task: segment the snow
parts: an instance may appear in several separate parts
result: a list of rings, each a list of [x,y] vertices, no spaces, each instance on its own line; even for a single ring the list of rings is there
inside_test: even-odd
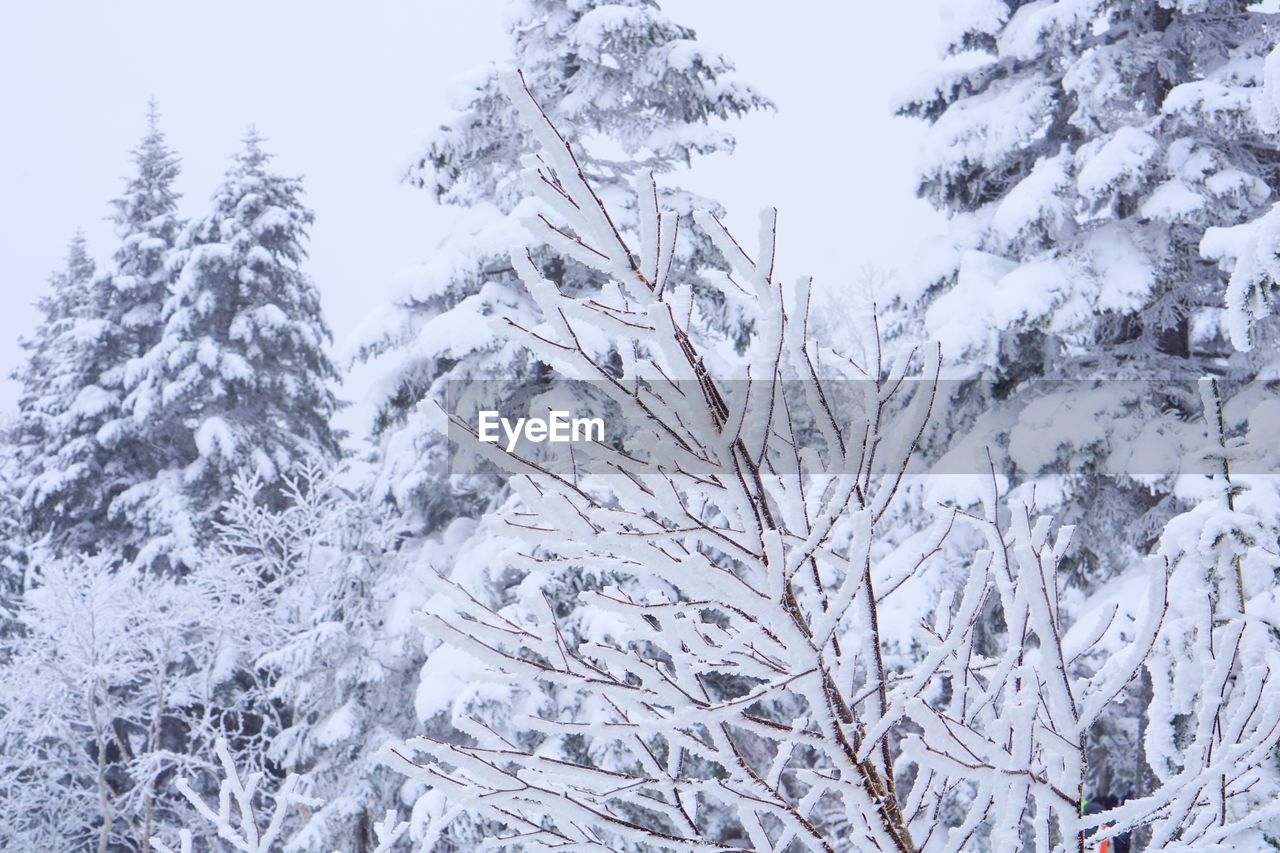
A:
[[[1049,36],[1062,37],[1063,32],[1082,34],[1100,21],[1100,14],[1106,7],[1104,0],[1037,0],[1019,7],[999,34],[999,50],[1001,54],[1023,60],[1033,59],[1040,54],[1043,40]]]
[[[983,93],[955,103],[939,118],[922,148],[919,170],[925,175],[950,172],[965,164],[995,166],[1013,153],[1041,136],[1047,128],[1046,112],[1054,94],[1052,88],[1042,80],[1031,78],[1014,81],[996,81]]]
[[[1064,192],[1070,185],[1067,155],[1063,154],[1056,157],[1039,160],[1028,175],[999,201],[991,221],[992,230],[1007,244],[1019,239],[1029,230],[1042,224],[1051,232],[1070,216],[1070,211],[1063,198]]]
[[[1146,218],[1164,220],[1173,222],[1186,219],[1205,207],[1206,201],[1204,197],[1192,189],[1183,181],[1175,178],[1159,185],[1150,195],[1141,207],[1141,215]]]
[[[217,457],[227,461],[234,459],[238,443],[231,425],[221,417],[210,417],[203,420],[195,431],[194,437],[197,449],[203,458]]]
[[[943,111],[922,151],[924,195],[950,215],[947,230],[894,276],[880,339],[839,315],[872,299],[810,301],[811,283],[777,274],[791,245],[768,210],[746,244],[729,232],[730,213],[668,184],[664,170],[701,149],[730,150],[732,136],[680,110],[759,108],[726,69],[646,1],[523,0],[516,54],[546,113],[509,77],[519,128],[490,68],[430,150],[456,175],[436,176],[458,222],[370,330],[365,374],[351,374],[380,430],[357,459],[332,459],[330,372],[275,369],[325,358],[326,334],[300,259],[309,214],[251,150],[240,155],[206,216],[170,244],[153,235],[179,231],[167,202],[129,235],[109,277],[58,287],[28,366],[16,449],[0,460],[0,770],[25,782],[0,789],[0,848],[30,815],[115,835],[105,846],[138,847],[136,811],[156,797],[157,851],[223,842],[247,851],[389,847],[411,830],[414,847],[1004,849],[1092,846],[1098,826],[1151,829],[1154,849],[1253,849],[1280,824],[1277,742],[1280,502],[1272,342],[1280,219],[1255,153],[1267,151],[1272,91],[1255,89],[1269,37],[1243,10],[1205,16],[1202,0],[1165,4],[1202,28],[1173,63],[1145,17],[1112,21],[1102,0],[1024,2],[958,1],[945,34],[995,34],[995,55],[961,55],[920,93]],[[606,403],[631,430],[570,469],[487,446],[491,471],[454,466],[439,402],[455,383],[497,380],[522,411]],[[1095,816],[1078,807],[1096,784],[1122,793],[1131,756],[1145,756],[1158,777],[1149,790]],[[1157,347],[1152,329],[1171,307],[1191,310],[1190,355]],[[1128,95],[1150,61],[1174,86],[1162,105]],[[1211,372],[1200,388],[1203,418],[1187,413],[1196,396],[1151,376]],[[857,390],[861,401],[826,418],[821,390]],[[261,720],[261,738],[218,739],[225,720]],[[61,836],[24,836],[13,849],[79,848]],[[563,391],[555,378],[604,377],[589,396]],[[800,400],[740,391],[748,375],[762,389],[801,386]],[[89,292],[119,300],[120,310],[87,320]],[[852,269],[861,232],[851,219],[839,249]],[[126,733],[130,755],[83,747]],[[1045,375],[1072,377],[1073,384],[1044,391]]]
[[[994,35],[1006,21],[1008,13],[1008,6],[1000,0],[959,0],[941,6],[938,52],[944,52],[959,44],[967,33],[976,32]]]
[[[1200,122],[1230,124],[1238,122],[1242,117],[1251,115],[1254,97],[1252,89],[1238,86],[1229,86],[1213,80],[1202,80],[1180,84],[1170,90],[1163,101],[1161,109],[1164,114],[1173,116],[1182,115]]]
[[[1112,467],[1112,473],[1124,473],[1130,460],[1119,461],[1131,440],[1122,432],[1133,427],[1121,415],[1139,399],[1140,388],[1133,383],[1105,382],[1088,389],[1069,387],[1068,393],[1056,393],[1035,399],[1023,407],[1009,436],[1008,453],[1026,475],[1037,475],[1065,459],[1069,470],[1079,463],[1101,457],[1103,466]],[[1174,470],[1175,465],[1154,470]]]
[[[115,395],[95,385],[91,385],[79,390],[70,409],[71,414],[77,417],[86,418],[92,418],[111,410],[118,400]]]
[[[582,14],[569,32],[569,36],[585,57],[598,56],[598,52],[610,34],[636,27],[646,26],[650,20],[650,14],[645,8],[618,4],[608,4],[594,7]]]
[[[993,341],[989,329],[1036,323],[1054,312],[1055,308],[1068,304],[1076,286],[1075,280],[1056,260],[1048,259],[1017,265],[997,255],[969,250],[962,254],[955,286],[935,299],[926,312],[925,321],[929,336],[937,340],[951,361],[968,362],[976,356],[980,362],[991,358]],[[1062,326],[1070,326],[1077,318],[1068,311],[1053,319]]]
[[[1252,324],[1271,313],[1272,292],[1280,278],[1280,263],[1273,248],[1280,243],[1280,214],[1274,206],[1268,213],[1253,222],[1228,228],[1218,227],[1207,229],[1200,245],[1202,255],[1232,269],[1226,293],[1227,324],[1233,346],[1241,350],[1249,350],[1253,342]]]
[[[1262,85],[1256,94],[1253,105],[1259,124],[1266,132],[1273,134],[1280,132],[1280,47],[1276,47],[1268,54],[1264,62],[1263,78]]]
[[[1148,133],[1136,127],[1122,127],[1106,140],[1093,143],[1083,148],[1077,156],[1077,186],[1082,197],[1091,200],[1099,199],[1118,190],[1130,190],[1136,187],[1138,179],[1160,152],[1160,144]]]
[[[1098,283],[1097,306],[1105,310],[1133,311],[1140,307],[1155,283],[1155,272],[1150,261],[1137,246],[1124,228],[1117,225],[1110,225],[1091,232],[1083,247],[1089,258],[1089,265]]]
[[[313,731],[317,743],[323,746],[330,746],[347,739],[356,733],[360,709],[354,701],[348,701],[319,722]]]

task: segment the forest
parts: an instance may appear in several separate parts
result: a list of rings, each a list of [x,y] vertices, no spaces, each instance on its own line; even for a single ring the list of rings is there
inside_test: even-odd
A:
[[[1280,10],[1241,0],[963,0],[942,13],[938,64],[907,84],[892,110],[922,131],[914,187],[943,225],[891,270],[871,272],[842,245],[840,281],[791,276],[786,210],[734,211],[683,184],[716,157],[734,171],[735,134],[755,115],[788,110],[655,0],[506,0],[505,49],[457,90],[400,175],[421,201],[459,214],[340,355],[312,267],[308,180],[282,168],[270,137],[251,126],[217,184],[190,198],[177,191],[185,162],[166,134],[166,116],[191,104],[136,104],[140,135],[108,212],[115,243],[102,255],[77,231],[46,282],[11,281],[38,305],[39,323],[22,334],[16,405],[0,420],[0,850],[115,853],[476,851],[1266,851],[1280,847],[1280,206]],[[832,111],[858,82],[830,74]],[[824,212],[880,201],[811,199]],[[822,170],[874,170],[855,156]],[[344,415],[354,404],[369,413],[360,431]]]

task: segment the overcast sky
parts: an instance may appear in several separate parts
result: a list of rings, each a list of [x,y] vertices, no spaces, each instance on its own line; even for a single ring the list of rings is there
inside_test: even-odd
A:
[[[107,216],[131,164],[128,152],[143,134],[146,102],[153,93],[160,103],[163,129],[183,162],[183,214],[201,215],[246,127],[253,123],[266,137],[281,171],[304,174],[308,202],[316,212],[308,270],[317,283],[341,353],[361,319],[390,294],[396,273],[429,254],[447,232],[451,213],[436,207],[429,194],[399,183],[405,166],[431,128],[447,117],[456,80],[506,54],[504,0],[347,3],[272,3],[226,0],[215,3],[46,1],[9,4],[0,33],[0,189],[0,260],[5,278],[0,305],[0,411],[13,408],[17,386],[6,378],[21,356],[17,342],[37,321],[34,306],[76,227],[85,229],[94,257],[104,263],[115,246]],[[665,0],[664,10],[735,61],[743,78],[776,101],[778,112],[734,123],[736,154],[704,159],[680,182],[727,205],[731,222],[750,234],[761,206],[780,207],[782,274],[813,273],[828,286],[847,286],[865,263],[888,268],[909,262],[919,238],[940,228],[940,220],[912,195],[912,170],[921,127],[890,116],[891,99],[935,59],[937,0],[908,0],[894,4],[841,0]]]

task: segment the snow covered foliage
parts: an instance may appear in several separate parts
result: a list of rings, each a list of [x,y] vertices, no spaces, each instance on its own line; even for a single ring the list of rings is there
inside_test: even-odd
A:
[[[956,216],[951,243],[941,247],[919,281],[931,332],[972,370],[1006,373],[1037,345],[1049,361],[1090,356],[1105,366],[1124,359],[1182,358],[1221,344],[1223,328],[1209,341],[1192,341],[1190,327],[1223,307],[1224,277],[1199,254],[1204,237],[1214,258],[1229,254],[1213,229],[1256,222],[1269,210],[1277,177],[1264,151],[1272,147],[1273,128],[1265,117],[1264,61],[1271,48],[1271,17],[1242,2],[1176,3],[1151,0],[969,4],[951,13],[950,61],[938,77],[909,97],[903,110],[933,123],[920,167],[922,195]],[[1247,284],[1236,284],[1225,324],[1241,344]]]
[[[1040,505],[1082,532],[1068,559],[1072,586],[1086,593],[1138,569],[1170,520],[1195,506],[1198,496],[1179,488],[1201,445],[1199,377],[1220,376],[1227,396],[1274,375],[1275,321],[1262,310],[1270,212],[1280,180],[1268,107],[1267,65],[1274,38],[1274,16],[1251,4],[1125,0],[993,1],[950,7],[944,45],[949,56],[939,74],[907,96],[903,111],[931,123],[919,167],[921,195],[952,216],[947,237],[925,248],[897,307],[907,329],[920,320],[955,364],[946,371],[950,401],[924,441],[929,455],[956,460],[989,446],[1001,472],[1020,482],[1035,480]],[[1103,794],[1138,794],[1145,785],[1135,698],[1114,710],[1110,733],[1098,743],[1097,761],[1116,765],[1102,775]],[[1253,406],[1253,390],[1239,406]]]
[[[178,159],[166,145],[154,101],[148,114],[148,131],[134,153],[135,171],[114,204],[113,219],[120,242],[105,273],[87,285],[78,280],[93,273],[82,247],[73,247],[70,265],[51,298],[41,305],[47,318],[29,343],[30,361],[22,378],[27,391],[20,403],[26,428],[40,421],[41,438],[25,450],[23,496],[30,532],[51,537],[55,546],[133,548],[145,534],[116,501],[120,494],[155,471],[154,446],[125,414],[124,399],[129,390],[129,366],[159,339],[160,311],[172,278],[166,261],[182,226],[173,185],[179,173]],[[61,375],[41,378],[51,368]]]
[[[96,480],[106,491],[108,518],[98,518],[95,533],[100,533],[105,521],[121,532],[108,540],[112,547],[139,550],[152,533],[175,525],[143,517],[134,510],[133,489],[155,477],[165,464],[164,440],[158,441],[147,425],[131,418],[126,399],[137,384],[137,368],[142,357],[159,341],[162,329],[162,310],[175,278],[169,260],[185,224],[177,211],[179,197],[173,185],[179,175],[179,162],[158,127],[158,114],[153,101],[148,114],[149,131],[135,153],[137,172],[127,183],[125,193],[115,201],[117,232],[121,241],[107,274],[99,281],[96,309],[80,359],[97,371],[96,382],[83,388],[77,398],[81,416],[78,432],[92,435],[104,457],[104,471]]]
[[[232,606],[242,595],[214,596],[208,586],[148,574],[104,557],[58,558],[37,552],[25,579],[17,630],[4,635],[0,684],[0,814],[0,846],[13,850],[146,849],[146,839],[161,825],[182,826],[189,818],[170,786],[174,773],[198,770],[215,734],[236,733],[244,750],[262,749],[244,724],[243,692],[233,689],[231,664],[243,650],[239,639],[253,609]]]
[[[249,773],[242,779],[226,742],[221,740],[214,746],[224,775],[220,784],[216,811],[183,779],[178,779],[177,786],[204,819],[216,829],[218,838],[230,844],[233,849],[247,853],[268,853],[279,848],[286,841],[284,833],[286,818],[291,806],[312,807],[319,806],[321,801],[295,793],[300,778],[288,775],[273,796],[274,806],[265,827],[259,825],[257,802],[260,796],[259,787],[263,778],[261,773]],[[377,838],[375,846],[360,849],[380,853],[388,853],[409,827],[407,823],[395,820],[395,812],[388,812],[384,819],[373,826]],[[152,839],[158,853],[193,853],[193,837],[190,830],[184,829],[179,834],[178,852],[158,838]]]
[[[489,316],[521,313],[529,323],[537,315],[505,257],[511,245],[524,239],[521,218],[539,213],[537,203],[522,197],[517,186],[521,158],[534,147],[501,91],[496,67],[483,73],[462,97],[457,115],[439,130],[410,171],[408,180],[431,190],[439,201],[462,209],[456,230],[427,263],[410,273],[404,292],[368,336],[363,356],[376,362],[380,490],[429,529],[440,529],[458,514],[475,514],[497,487],[486,478],[446,478],[444,452],[417,406],[422,400],[443,400],[447,382],[500,377],[514,389],[534,388],[545,378],[524,350],[494,332]],[[691,30],[672,21],[650,0],[518,0],[511,19],[512,55],[503,63],[523,70],[537,96],[581,151],[583,167],[613,204],[624,228],[635,222],[630,176],[649,171],[664,172],[690,163],[694,155],[732,150],[732,137],[713,124],[770,105],[766,99],[736,79],[729,61],[699,44]],[[707,241],[686,233],[679,236],[673,261],[679,281],[697,284],[704,271],[724,265]],[[549,274],[567,287],[590,289],[599,285],[595,273],[575,259],[538,248]],[[714,299],[701,303],[707,322],[745,334],[731,306]],[[682,191],[665,191],[665,202],[684,212],[711,205]]]
[[[1252,277],[1278,176],[1265,153],[1273,147],[1272,129],[1265,117],[1264,60],[1271,48],[1271,17],[1242,3],[1166,3],[1155,0],[1090,0],[1086,2],[974,3],[950,12],[949,60],[938,76],[907,98],[903,111],[932,123],[919,168],[921,194],[954,217],[949,237],[925,253],[915,286],[903,288],[906,303],[920,302],[927,328],[962,365],[957,374],[1015,383],[1030,376],[1202,375],[1210,359],[1229,357],[1228,337],[1243,346],[1245,278]],[[1241,258],[1234,284],[1210,260]],[[1248,339],[1264,334],[1256,310],[1248,321]],[[1234,369],[1249,371],[1249,363],[1237,358]]]
[[[286,726],[290,708],[268,694],[269,681],[256,660],[281,633],[270,607],[279,591],[257,574],[231,571],[206,550],[235,472],[242,467],[270,479],[278,499],[280,474],[297,459],[336,456],[327,336],[315,289],[299,268],[309,211],[300,205],[298,181],[271,175],[253,138],[215,200],[215,214],[187,229],[177,212],[177,159],[165,145],[153,103],[147,133],[134,155],[136,170],[114,208],[120,245],[103,275],[96,275],[82,238],[72,241],[67,264],[39,305],[44,319],[27,342],[18,417],[3,430],[0,566],[0,754],[5,762],[0,800],[0,848],[148,850],[153,830],[188,823],[190,808],[170,785],[175,771],[208,780],[213,741],[225,735],[243,760],[259,770],[268,760],[266,740]]]
[[[24,518],[17,486],[18,476],[18,464],[13,451],[18,433],[18,426],[14,419],[9,422],[0,422],[0,439],[5,449],[0,450],[0,637],[4,637],[16,628],[15,617],[20,601],[29,540],[24,531]],[[4,658],[0,655],[0,666],[4,666]]]
[[[22,385],[18,418],[12,429],[10,454],[16,467],[14,475],[24,487],[17,497],[23,507],[29,534],[39,537],[57,528],[74,540],[91,541],[93,532],[78,527],[103,511],[97,491],[101,459],[95,438],[81,429],[81,419],[98,414],[107,394],[97,387],[92,362],[81,357],[84,338],[101,325],[93,311],[95,264],[88,255],[83,234],[77,233],[70,244],[65,268],[50,279],[50,292],[37,303],[43,316],[35,331],[22,342],[28,359],[14,375]]]
[[[1168,522],[1158,548],[1171,566],[1168,625],[1149,663],[1153,696],[1144,741],[1146,759],[1157,778],[1169,785],[1198,775],[1209,784],[1195,784],[1170,800],[1167,813],[1152,826],[1152,848],[1177,843],[1193,849],[1263,849],[1280,837],[1280,770],[1275,761],[1276,730],[1280,729],[1280,644],[1273,626],[1278,618],[1276,584],[1280,561],[1275,545],[1280,535],[1280,485],[1274,476],[1233,476],[1232,463],[1265,449],[1271,438],[1247,433],[1242,440],[1230,440],[1222,390],[1216,379],[1201,384],[1208,443],[1205,456],[1220,463],[1220,473],[1183,485],[1199,493],[1196,507]],[[1198,813],[1187,804],[1207,799],[1213,806]],[[1245,766],[1230,772],[1214,765],[1236,763],[1243,756]],[[1235,834],[1250,823],[1253,831]]]
[[[126,401],[132,424],[154,436],[163,453],[152,478],[130,488],[118,500],[132,516],[156,522],[146,548],[187,560],[200,539],[199,531],[231,492],[232,477],[242,469],[257,471],[268,482],[277,482],[295,463],[311,456],[334,457],[338,449],[329,422],[336,404],[329,383],[336,376],[326,353],[329,336],[315,287],[303,271],[306,231],[314,216],[301,202],[301,181],[272,173],[258,134],[251,130],[212,202],[212,212],[185,229],[168,265],[179,273],[161,308],[162,335],[127,371],[131,391]]]
[[[339,486],[339,472],[312,459],[286,476],[279,509],[266,499],[260,477],[242,477],[224,512],[226,521],[204,565],[230,579],[230,586],[259,585],[263,590],[255,623],[262,626],[251,667],[265,684],[265,697],[285,711],[279,731],[273,733],[264,755],[275,766],[289,772],[316,803],[287,824],[291,850],[370,849],[375,817],[396,806],[400,780],[375,757],[381,749],[415,729],[412,695],[421,639],[415,631],[398,630],[393,614],[397,596],[405,595],[397,550],[400,533],[398,520]]]
[[[1262,702],[1265,714],[1237,713],[1223,740],[1242,743],[1166,776],[1149,798],[1098,814],[1082,815],[1088,765],[1087,732],[1146,664],[1157,642],[1177,642],[1164,623],[1169,576],[1165,558],[1147,561],[1144,586],[1125,617],[1074,625],[1062,608],[1062,565],[1072,532],[1034,514],[1034,490],[1022,489],[1002,500],[994,470],[985,481],[979,513],[935,510],[932,545],[894,548],[883,530],[937,393],[938,349],[924,349],[923,380],[892,434],[881,433],[881,418],[907,386],[908,361],[846,366],[866,379],[866,419],[850,428],[827,407],[829,356],[807,334],[808,282],[787,289],[774,280],[774,218],[765,216],[758,251],[750,255],[709,215],[697,220],[733,262],[736,285],[750,292],[757,336],[747,353],[701,349],[677,308],[689,298],[668,285],[666,259],[677,217],[649,203],[638,252],[620,232],[568,146],[518,79],[511,93],[543,149],[527,173],[528,184],[563,221],[529,220],[536,236],[594,266],[608,282],[595,293],[569,293],[544,277],[528,252],[511,257],[547,323],[512,331],[561,375],[597,377],[636,430],[622,442],[582,448],[598,464],[558,471],[475,438],[473,425],[455,417],[454,432],[511,474],[512,495],[485,532],[512,545],[492,550],[525,574],[510,605],[494,609],[456,579],[458,567],[428,567],[437,594],[423,624],[479,663],[474,675],[488,692],[530,696],[508,716],[455,718],[466,740],[414,739],[397,765],[429,789],[415,808],[415,839],[427,849],[456,821],[485,819],[488,843],[532,849],[655,849],[1066,850],[1143,825],[1205,827],[1187,837],[1228,845],[1251,836],[1260,814],[1199,796],[1215,784],[1232,797],[1270,774],[1280,703]],[[918,582],[953,530],[965,525],[981,535],[961,585],[934,597],[911,660],[886,667],[884,633],[899,598],[923,594]],[[585,566],[597,568],[609,582],[581,593],[573,633],[542,590]],[[814,426],[779,393],[789,375],[807,379]],[[978,642],[987,603],[1007,630],[994,640]],[[1244,703],[1266,688],[1227,662],[1220,671],[1240,679]],[[728,392],[726,380],[750,375],[749,391]],[[620,369],[608,360],[607,339],[626,355]],[[656,191],[642,180],[639,196],[656,201]],[[1079,667],[1100,646],[1113,652]]]

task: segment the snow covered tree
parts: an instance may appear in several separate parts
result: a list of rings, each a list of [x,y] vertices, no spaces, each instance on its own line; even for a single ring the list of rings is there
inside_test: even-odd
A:
[[[161,827],[190,823],[181,797],[169,786],[176,771],[190,775],[209,766],[205,756],[217,736],[234,733],[250,754],[255,746],[238,727],[227,728],[236,711],[229,701],[239,638],[254,615],[251,607],[236,609],[235,600],[251,599],[246,590],[223,589],[221,599],[205,587],[147,573],[106,556],[59,557],[37,552],[29,569],[17,618],[20,628],[0,640],[0,770],[0,848],[19,850],[148,850],[150,835]]]
[[[1226,395],[1274,369],[1275,319],[1263,313],[1260,264],[1274,191],[1280,186],[1266,66],[1274,41],[1274,16],[1238,0],[1098,0],[1028,3],[996,0],[951,8],[944,36],[949,56],[941,73],[910,95],[902,111],[931,123],[920,168],[920,194],[951,217],[947,236],[921,253],[914,283],[902,288],[898,307],[907,330],[922,324],[955,363],[947,372],[949,397],[925,443],[934,458],[963,467],[976,448],[991,447],[1000,471],[1019,481],[1036,480],[1040,505],[1082,530],[1068,563],[1074,586],[1086,593],[1139,567],[1171,519],[1192,507],[1176,487],[1178,474],[1195,471],[1201,408],[1195,382],[1204,375],[1219,376]],[[1113,763],[1093,793],[1123,797],[1144,788],[1136,697],[1113,711],[1110,729],[1096,745],[1099,759]]]
[[[439,565],[426,575],[438,592],[427,619],[441,637],[474,658],[489,692],[543,694],[509,716],[460,718],[467,742],[416,738],[398,758],[404,772],[431,789],[417,803],[414,836],[426,848],[468,813],[490,821],[489,842],[538,849],[941,850],[1084,850],[1087,843],[1147,825],[1216,850],[1251,843],[1271,810],[1222,804],[1255,788],[1267,800],[1280,724],[1280,694],[1265,668],[1239,672],[1240,695],[1218,703],[1217,750],[1198,748],[1146,798],[1095,814],[1081,814],[1090,762],[1087,734],[1163,643],[1185,642],[1184,624],[1167,624],[1168,554],[1148,560],[1140,595],[1129,595],[1127,612],[1075,623],[1065,611],[1063,565],[1073,532],[1035,514],[1033,487],[1001,497],[996,471],[983,478],[978,512],[935,509],[928,535],[897,548],[884,531],[936,398],[941,367],[936,345],[926,348],[922,381],[911,395],[907,360],[846,366],[865,378],[863,406],[850,414],[832,407],[828,372],[842,363],[808,336],[809,283],[786,289],[774,280],[775,217],[765,216],[758,251],[749,255],[711,215],[697,218],[751,294],[756,336],[746,353],[702,348],[685,324],[690,293],[666,286],[675,214],[660,213],[651,189],[638,252],[623,235],[562,137],[517,78],[511,93],[543,149],[528,182],[564,222],[531,221],[536,237],[593,265],[609,282],[593,293],[571,293],[544,276],[530,253],[511,258],[547,323],[512,331],[563,377],[595,377],[625,418],[618,442],[580,442],[566,468],[481,440],[474,424],[451,412],[451,434],[511,473],[512,498],[486,522],[489,535],[519,543],[493,549],[526,573],[511,605],[496,609]],[[543,588],[587,564],[609,572],[610,584],[580,594],[591,637],[572,638]],[[939,590],[926,583],[943,544],[960,525],[980,533],[961,586]],[[919,654],[897,666],[886,666],[887,636],[896,629],[916,632]],[[988,600],[1007,631],[979,644]],[[784,379],[803,378],[804,404],[786,398]],[[906,394],[904,414],[888,428],[894,398]],[[930,618],[908,627],[894,623],[923,609]],[[1202,643],[1188,663],[1213,666]],[[1229,674],[1231,654],[1221,651],[1215,672]],[[1231,546],[1213,558],[1219,568],[1234,555]]]
[[[378,362],[379,494],[391,497],[427,529],[441,529],[458,514],[472,514],[487,502],[499,484],[482,477],[448,477],[446,451],[428,428],[417,405],[424,400],[443,400],[449,383],[502,379],[514,397],[544,381],[545,371],[523,349],[494,334],[486,318],[497,313],[533,312],[505,256],[524,219],[541,211],[517,190],[521,159],[533,151],[532,141],[502,94],[496,68],[485,72],[466,94],[458,115],[439,130],[409,174],[410,181],[431,190],[439,202],[465,209],[458,228],[430,261],[413,272],[411,284],[371,334],[364,355]],[[634,223],[635,199],[631,196],[630,177],[648,171],[664,172],[690,163],[695,155],[732,150],[733,138],[712,123],[770,106],[767,100],[737,80],[727,59],[699,45],[693,31],[670,20],[653,0],[518,0],[511,25],[512,54],[503,64],[522,69],[535,92],[581,151],[583,167],[603,193],[617,201],[615,212],[624,228]],[[723,268],[724,263],[705,240],[681,233],[673,260],[678,282],[697,284],[707,268]],[[594,288],[596,274],[576,259],[539,250],[551,275],[569,287]],[[706,321],[743,336],[735,311],[711,288],[699,286]],[[682,191],[664,191],[664,202],[684,212],[713,205]]]
[[[1172,519],[1162,533],[1159,549],[1171,565],[1168,628],[1148,665],[1152,686],[1151,707],[1144,733],[1144,754],[1156,778],[1165,782],[1209,770],[1226,755],[1242,753],[1266,744],[1266,735],[1257,725],[1280,725],[1274,707],[1277,701],[1276,673],[1280,671],[1280,643],[1273,627],[1280,617],[1277,580],[1280,575],[1280,483],[1275,476],[1233,473],[1233,464],[1255,471],[1259,455],[1270,463],[1265,470],[1276,471],[1272,438],[1280,405],[1273,393],[1245,404],[1238,396],[1235,416],[1228,414],[1220,383],[1214,378],[1200,382],[1207,437],[1206,458],[1219,467],[1212,476],[1186,477],[1179,485],[1196,504],[1193,509]],[[1229,820],[1250,819],[1256,828],[1236,840],[1235,849],[1260,849],[1280,843],[1280,765],[1272,748],[1266,759],[1242,772],[1223,772],[1202,788],[1188,790],[1172,804],[1167,817],[1151,827],[1150,850],[1175,843],[1203,849],[1225,842],[1221,829]],[[1197,814],[1188,801],[1209,800],[1213,808]],[[1230,440],[1233,424],[1244,420],[1243,440]]]
[[[21,432],[16,417],[0,420],[0,440],[3,444],[0,454],[0,669],[5,665],[4,640],[20,628],[17,617],[23,590],[30,538],[26,533],[19,486],[19,467],[15,452]]]
[[[121,242],[108,272],[95,286],[95,325],[79,359],[97,373],[97,380],[80,392],[81,433],[94,436],[105,462],[97,482],[108,500],[109,526],[120,532],[109,538],[113,545],[141,549],[156,529],[134,511],[128,493],[140,483],[152,479],[165,463],[165,437],[150,431],[151,424],[137,422],[128,413],[127,398],[134,388],[139,361],[159,340],[163,322],[161,313],[172,286],[171,254],[185,225],[176,208],[180,197],[173,186],[181,170],[177,156],[170,150],[158,125],[158,112],[153,100],[148,113],[148,132],[134,154],[137,173],[127,181],[124,194],[114,201],[116,230]]]
[[[1082,573],[1099,581],[1121,570],[1155,541],[1163,524],[1180,509],[1164,482],[1136,483],[1126,459],[1187,432],[1181,425],[1200,416],[1194,381],[1206,374],[1249,380],[1274,359],[1267,350],[1235,354],[1229,341],[1270,340],[1274,322],[1246,319],[1242,301],[1213,261],[1231,254],[1255,229],[1222,229],[1256,221],[1267,212],[1280,181],[1273,128],[1263,109],[1264,59],[1273,46],[1272,17],[1243,2],[1166,2],[1162,0],[1090,0],[1086,2],[970,3],[952,12],[946,36],[951,57],[944,71],[909,100],[903,109],[932,123],[920,170],[921,195],[952,216],[948,236],[923,255],[915,287],[905,287],[901,298],[959,365],[950,372],[969,393],[939,430],[944,437],[970,429],[977,411],[995,405],[992,445],[1010,445],[1011,464],[1027,476],[1056,477],[1066,517],[1087,529]],[[1045,429],[1043,417],[1018,418],[1023,403],[1043,389],[1036,379],[1066,380],[1052,406],[1060,406],[1054,440],[1027,441],[1036,451],[1018,459],[1018,433]],[[1147,387],[1089,384],[1116,378],[1151,382]],[[1172,475],[1178,467],[1163,462],[1139,473]],[[1068,434],[1083,419],[1096,427]]]
[[[262,610],[254,616],[263,629],[249,664],[265,684],[264,696],[285,712],[281,730],[273,733],[264,753],[274,766],[289,772],[317,804],[287,822],[291,850],[369,850],[376,844],[375,825],[388,808],[397,808],[401,779],[376,759],[381,749],[414,730],[413,693],[420,636],[395,624],[393,598],[404,593],[398,553],[398,521],[386,511],[345,491],[338,483],[340,472],[311,459],[287,475],[280,509],[266,501],[259,476],[239,478],[218,537],[203,563],[202,572],[236,577],[235,585],[257,584],[263,586]]]
[[[242,778],[226,742],[220,740],[215,747],[223,775],[219,785],[218,805],[215,811],[185,779],[178,779],[177,786],[200,815],[215,829],[218,837],[244,853],[268,853],[284,843],[287,849],[295,849],[295,839],[285,839],[289,808],[297,806],[313,808],[322,804],[320,800],[295,793],[301,778],[288,775],[271,797],[274,803],[271,815],[264,827],[259,820],[262,773],[249,773]],[[388,812],[382,821],[375,824],[373,830],[376,840],[374,846],[359,849],[359,853],[388,853],[406,832],[409,824],[396,820],[394,812]],[[158,838],[152,839],[158,853],[193,853],[193,833],[185,828],[178,833],[179,847],[177,851]]]
[[[160,314],[162,333],[144,356],[129,364],[127,409],[134,429],[146,429],[164,454],[150,479],[132,486],[116,501],[133,520],[150,526],[147,554],[168,553],[190,561],[207,522],[231,493],[232,478],[242,468],[259,471],[266,481],[275,482],[296,462],[311,456],[333,458],[338,448],[329,423],[336,403],[329,384],[336,376],[325,349],[330,338],[314,285],[301,268],[307,227],[315,217],[301,202],[301,181],[268,171],[270,156],[261,149],[261,137],[251,129],[214,199],[212,212],[183,231],[170,266],[179,273]]]
[[[66,272],[55,278],[52,294],[40,303],[46,317],[28,345],[29,361],[22,371],[20,479],[28,531],[49,537],[54,548],[136,549],[147,533],[114,502],[125,490],[155,474],[157,443],[123,412],[131,365],[159,339],[160,312],[173,278],[166,262],[182,226],[173,185],[179,173],[178,159],[167,146],[152,102],[145,136],[133,153],[135,168],[115,206],[113,219],[120,244],[105,274],[95,278],[82,241],[73,242]]]
[[[92,411],[95,385],[94,365],[80,357],[85,336],[97,328],[92,291],[95,278],[95,263],[89,258],[83,235],[78,231],[70,244],[65,268],[50,279],[50,292],[37,302],[43,316],[33,335],[21,342],[28,355],[25,364],[13,375],[23,386],[18,403],[19,415],[12,432],[11,458],[16,467],[14,487],[19,489],[27,533],[36,537],[58,529],[81,541],[92,541],[93,531],[75,527],[87,520],[85,511],[101,513],[102,504],[85,506],[84,500],[98,489],[100,454],[94,437],[81,429],[80,415]]]

